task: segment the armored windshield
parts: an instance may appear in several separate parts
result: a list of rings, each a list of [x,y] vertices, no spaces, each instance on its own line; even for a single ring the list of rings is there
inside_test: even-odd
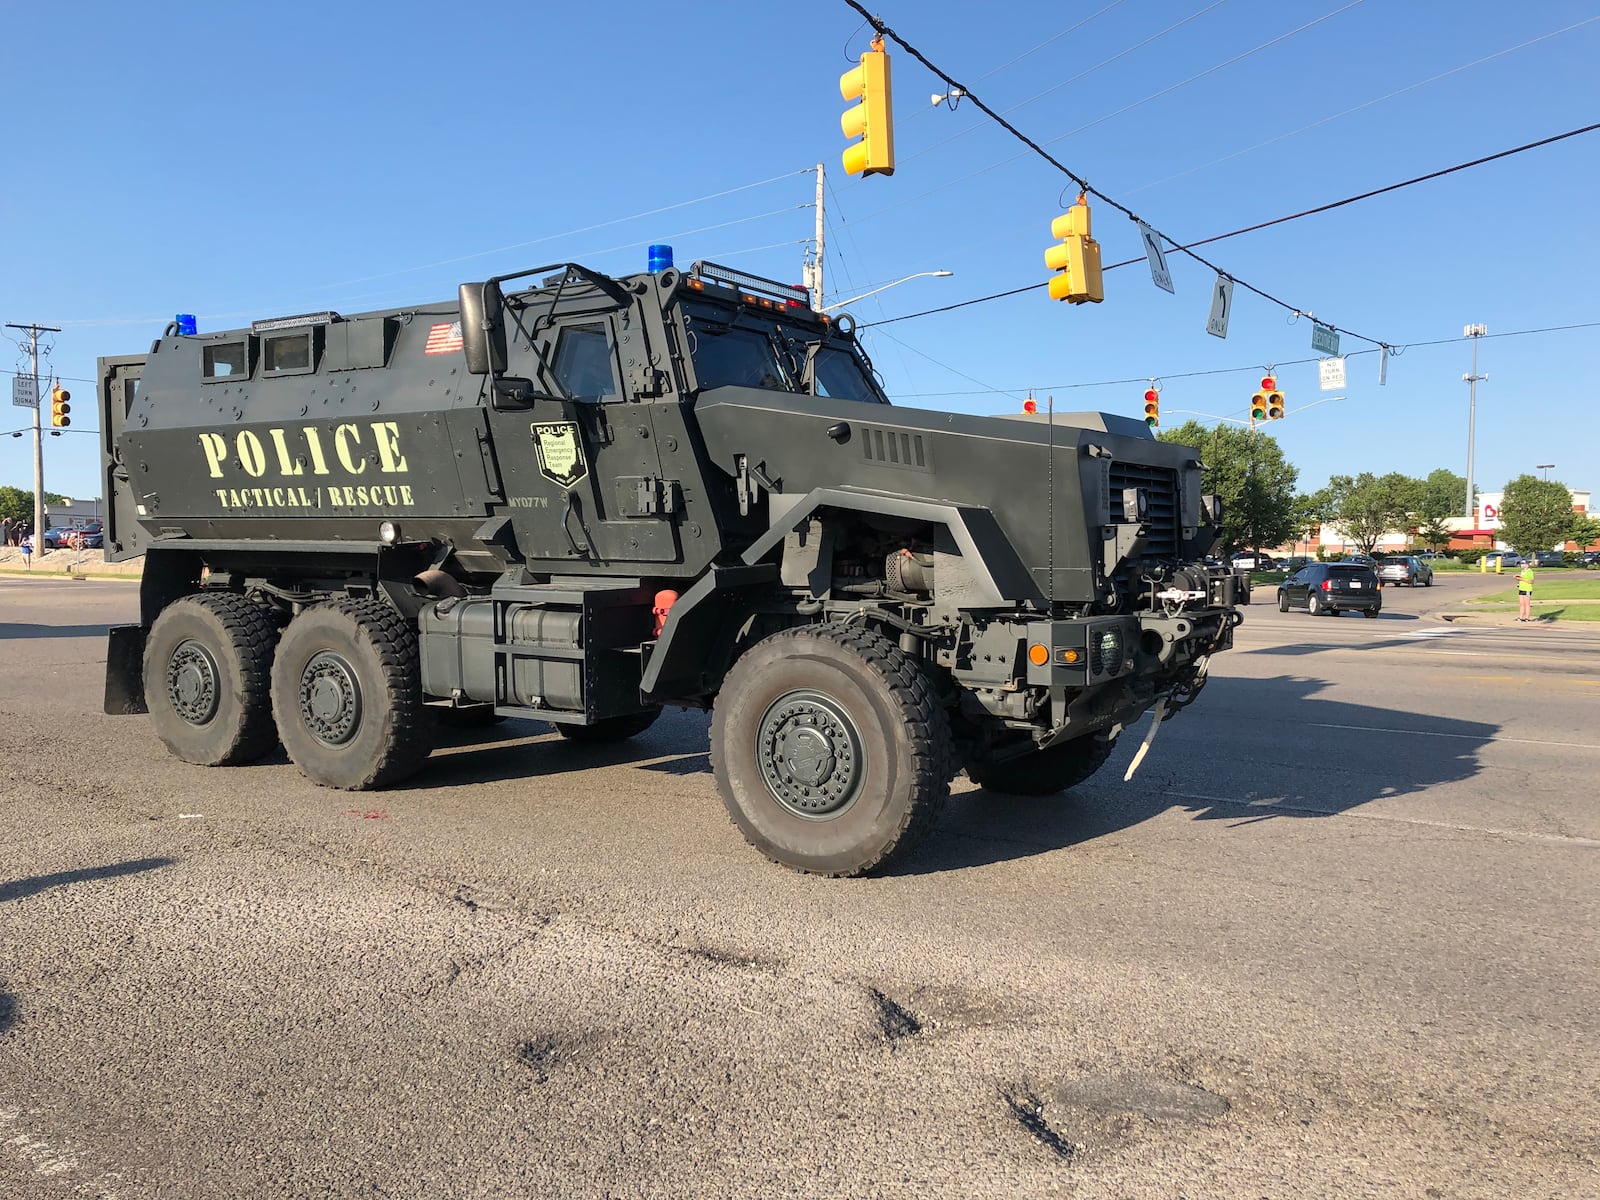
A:
[[[728,385],[752,387],[872,403],[887,402],[874,382],[870,365],[849,338],[837,332],[723,308],[695,305],[686,307],[685,318],[697,383],[702,389]]]

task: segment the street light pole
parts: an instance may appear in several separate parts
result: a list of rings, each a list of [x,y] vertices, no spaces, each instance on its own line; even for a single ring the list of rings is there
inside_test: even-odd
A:
[[[1548,470],[1553,469],[1557,465],[1552,463],[1553,464],[1537,464],[1535,468],[1545,473],[1542,477],[1546,482],[1548,479]]]
[[[1487,327],[1483,324],[1472,324],[1464,327],[1462,335],[1472,339],[1472,373],[1463,376],[1463,380],[1469,383],[1469,425],[1467,455],[1465,517],[1472,522],[1474,514],[1474,482],[1473,478],[1475,429],[1475,382],[1488,379],[1487,375],[1480,375],[1477,371],[1477,358],[1478,340],[1487,334]],[[1471,528],[1478,528],[1475,522]]]
[[[32,417],[35,499],[32,544],[35,554],[42,560],[44,553],[43,535],[44,529],[44,490],[42,452],[42,431],[39,412],[40,401],[39,384],[39,337],[42,332],[61,332],[59,328],[7,323],[7,327],[27,331],[30,342],[31,370],[34,394]]]
[[[820,312],[829,312],[872,296],[914,279],[925,277],[950,277],[954,272],[947,270],[935,270],[915,273],[848,299],[816,308]]]

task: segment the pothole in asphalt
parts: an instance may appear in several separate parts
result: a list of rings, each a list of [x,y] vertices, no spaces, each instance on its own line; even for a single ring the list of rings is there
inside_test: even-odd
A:
[[[1069,1143],[1089,1149],[1105,1147],[1129,1139],[1141,1123],[1208,1122],[1225,1116],[1230,1110],[1229,1100],[1206,1089],[1144,1072],[1125,1073],[1083,1076],[1055,1086],[1037,1115],[1055,1135]]]
[[[876,1012],[878,1032],[893,1048],[900,1040],[916,1036],[922,1029],[922,1023],[914,1014],[879,990],[868,987],[868,996]]]

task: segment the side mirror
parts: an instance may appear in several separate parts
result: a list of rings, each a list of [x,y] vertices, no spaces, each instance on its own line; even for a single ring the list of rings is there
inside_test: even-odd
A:
[[[486,283],[463,283],[459,288],[463,348],[468,372],[477,375],[499,374],[507,368],[506,336],[503,321],[503,295],[498,283],[491,281]]]

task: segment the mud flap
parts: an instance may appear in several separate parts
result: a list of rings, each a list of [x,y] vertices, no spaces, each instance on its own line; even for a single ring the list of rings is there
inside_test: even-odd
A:
[[[146,713],[148,709],[145,700],[142,659],[148,630],[140,624],[110,627],[108,635],[104,712],[111,715],[130,715]]]

